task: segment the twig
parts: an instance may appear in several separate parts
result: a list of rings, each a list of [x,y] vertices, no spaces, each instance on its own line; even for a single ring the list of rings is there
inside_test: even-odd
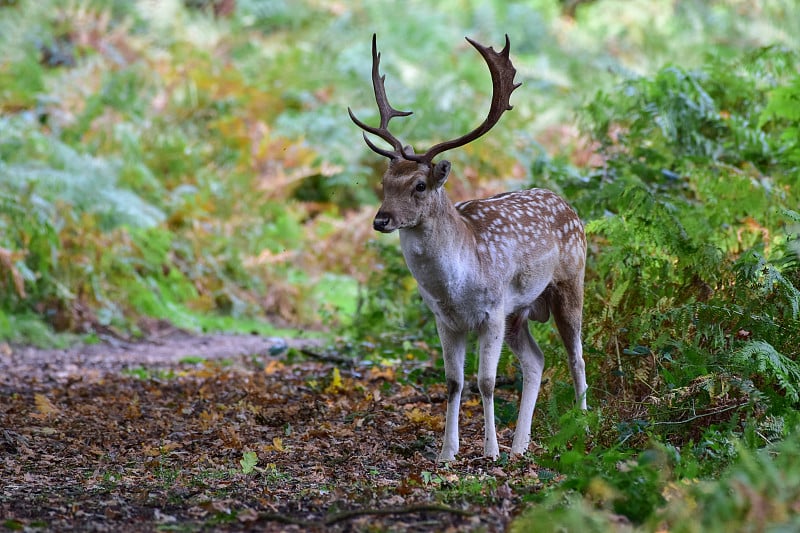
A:
[[[325,518],[322,522],[325,525],[331,525],[338,522],[361,516],[369,515],[380,516],[399,514],[406,514],[422,512],[441,512],[465,516],[474,516],[473,512],[440,504],[415,504],[413,505],[389,507],[378,509],[356,509],[338,512]]]
[[[395,399],[391,400],[394,405],[405,405],[413,403],[440,403],[448,401],[445,394],[419,394],[417,395]]]
[[[278,513],[259,513],[258,518],[259,521],[268,522],[276,522],[284,524],[297,525],[305,527],[311,527],[321,525],[317,522],[298,518]]]
[[[353,359],[331,354],[320,354],[305,348],[300,348],[300,353],[306,356],[323,362],[327,362],[346,365],[353,367],[357,365],[357,361]]]
[[[624,373],[622,367],[621,359],[619,342],[619,338],[615,335],[614,339],[616,351],[617,364],[617,368],[620,379],[620,383],[623,397],[624,398],[628,395],[625,387],[625,382]]]
[[[278,513],[260,513],[258,517],[260,521],[269,521],[302,526],[308,528],[329,526],[339,522],[363,516],[383,516],[399,514],[407,514],[427,512],[433,512],[448,513],[463,516],[474,516],[473,512],[440,504],[412,504],[414,505],[387,507],[383,508],[370,508],[346,510],[332,514],[319,521],[302,519]]]
[[[424,388],[411,384],[416,389],[422,391],[417,395],[396,399],[392,402],[397,405],[405,405],[411,403],[440,403],[448,401],[446,394],[431,394],[424,392]],[[496,380],[496,388],[504,387],[516,384],[516,379],[504,376],[499,376]],[[471,382],[464,385],[464,393],[479,394],[479,388],[476,382]]]
[[[734,404],[725,408],[696,415],[695,415],[684,420],[668,421],[660,421],[652,422],[651,425],[675,425],[684,424],[702,418],[719,414],[738,408],[746,406],[749,402],[744,402],[739,404]]]

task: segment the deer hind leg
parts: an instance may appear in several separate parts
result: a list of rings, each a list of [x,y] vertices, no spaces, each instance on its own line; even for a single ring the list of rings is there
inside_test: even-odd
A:
[[[442,346],[446,380],[448,393],[445,429],[443,446],[438,458],[439,462],[453,461],[459,449],[459,430],[458,426],[461,396],[464,382],[464,366],[466,342],[466,334],[453,331],[437,321],[437,328]]]
[[[586,410],[587,406],[586,396],[587,386],[585,374],[585,366],[582,349],[581,334],[583,299],[583,288],[580,280],[575,282],[556,285],[551,298],[551,310],[558,330],[564,343],[568,356],[570,369],[574,385],[577,402],[581,409]]]
[[[544,365],[544,356],[541,350],[531,335],[528,328],[528,313],[524,312],[509,316],[507,323],[506,340],[509,347],[519,360],[523,378],[523,387],[518,417],[512,447],[512,454],[523,454],[528,448],[530,442],[531,424],[535,406],[539,392]]]

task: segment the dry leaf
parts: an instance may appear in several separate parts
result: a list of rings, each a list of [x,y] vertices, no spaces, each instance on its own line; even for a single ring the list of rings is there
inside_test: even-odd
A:
[[[331,378],[331,382],[329,386],[325,388],[324,392],[328,394],[332,394],[340,392],[344,390],[344,385],[338,367],[334,367],[332,373]]]
[[[272,375],[284,368],[285,365],[279,360],[270,360],[265,366],[264,370],[264,374],[268,375]]]
[[[36,408],[40,415],[45,416],[56,414],[59,412],[59,409],[44,395],[40,393],[35,393],[34,398]]]
[[[438,415],[434,415],[425,412],[416,407],[406,413],[406,417],[412,422],[419,425],[425,426],[433,430],[439,431],[444,428],[444,420],[442,416]]]

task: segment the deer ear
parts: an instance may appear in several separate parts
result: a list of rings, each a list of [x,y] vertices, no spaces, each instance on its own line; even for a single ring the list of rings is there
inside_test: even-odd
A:
[[[449,175],[451,167],[451,163],[446,160],[442,160],[435,164],[433,171],[433,175],[435,182],[436,188],[442,187],[445,183]]]

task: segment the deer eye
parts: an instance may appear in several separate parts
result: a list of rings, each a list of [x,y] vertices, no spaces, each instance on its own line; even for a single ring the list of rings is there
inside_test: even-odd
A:
[[[422,192],[426,190],[426,186],[425,182],[418,182],[415,187],[415,190],[418,192]]]

